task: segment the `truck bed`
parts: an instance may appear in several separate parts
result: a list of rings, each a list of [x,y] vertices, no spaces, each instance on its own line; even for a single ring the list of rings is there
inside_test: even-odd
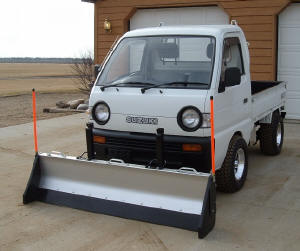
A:
[[[279,84],[283,82],[280,81],[251,81],[251,91],[252,95],[256,94],[269,88],[279,85]]]
[[[284,82],[274,81],[251,81],[252,103],[252,117],[255,122],[262,119],[273,111],[283,106],[284,106],[285,95],[286,91],[286,85]]]

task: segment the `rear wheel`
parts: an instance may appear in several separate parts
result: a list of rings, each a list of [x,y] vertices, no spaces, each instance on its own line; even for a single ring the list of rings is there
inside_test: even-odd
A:
[[[245,141],[242,137],[238,135],[234,135],[230,142],[225,159],[222,166],[220,170],[216,171],[216,175],[217,189],[220,191],[228,193],[233,193],[241,189],[245,181],[247,176],[248,166],[248,158],[247,145]]]
[[[261,127],[259,132],[260,146],[261,152],[267,155],[276,155],[280,154],[282,148],[284,133],[284,125],[281,117],[278,111],[275,111],[272,116],[272,120],[271,124],[261,124]]]

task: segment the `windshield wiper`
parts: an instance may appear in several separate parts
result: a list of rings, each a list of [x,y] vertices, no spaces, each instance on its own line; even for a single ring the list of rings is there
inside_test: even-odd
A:
[[[121,82],[109,85],[102,86],[100,89],[102,90],[100,91],[103,91],[107,88],[111,87],[115,87],[123,84],[125,83],[119,83]]]
[[[185,85],[185,86],[189,84],[205,85],[207,86],[208,84],[207,83],[195,82],[171,82],[167,83],[162,83],[146,87],[142,88],[141,89],[141,93],[143,93],[144,94],[146,90],[147,90],[158,87],[166,85],[174,85],[178,84]]]
[[[153,83],[141,82],[119,82],[117,83],[116,83],[108,85],[103,86],[99,89],[101,89],[101,91],[103,91],[107,88],[112,87],[116,87],[121,85],[132,84],[147,85],[153,85]]]

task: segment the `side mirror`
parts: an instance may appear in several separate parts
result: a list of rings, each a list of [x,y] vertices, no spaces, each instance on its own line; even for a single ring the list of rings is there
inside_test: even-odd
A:
[[[228,87],[238,85],[241,83],[241,73],[240,69],[236,67],[231,67],[233,68],[227,68],[225,72],[225,86]]]

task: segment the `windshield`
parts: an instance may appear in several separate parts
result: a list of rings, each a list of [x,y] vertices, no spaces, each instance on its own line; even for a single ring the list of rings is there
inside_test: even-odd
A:
[[[96,85],[106,86],[110,85],[125,86],[144,86],[164,84],[164,88],[172,88],[176,87],[185,88],[209,88],[212,76],[215,50],[215,38],[208,36],[154,36],[152,37],[142,37],[126,38],[121,41],[105,66],[98,80]]]

